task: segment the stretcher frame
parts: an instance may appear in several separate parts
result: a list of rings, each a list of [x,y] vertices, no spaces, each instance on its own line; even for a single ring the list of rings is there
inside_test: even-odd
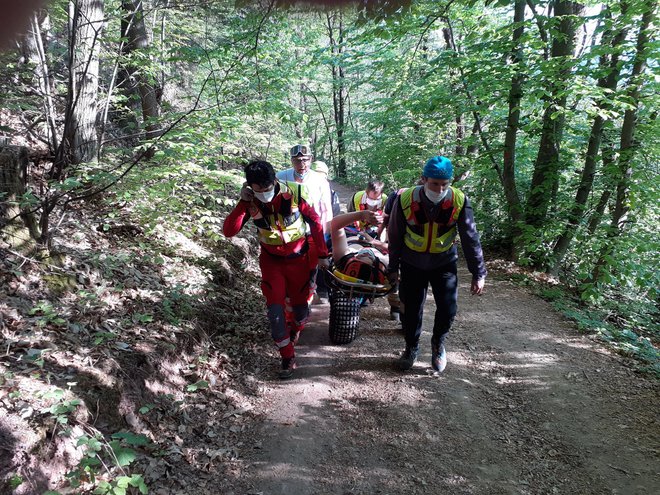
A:
[[[333,344],[347,344],[355,340],[359,333],[360,309],[362,300],[366,298],[372,300],[377,297],[383,297],[393,290],[392,286],[380,284],[372,284],[360,282],[350,282],[342,279],[335,275],[332,270],[328,269],[325,274],[326,283],[329,289],[330,301],[329,330],[329,338]]]

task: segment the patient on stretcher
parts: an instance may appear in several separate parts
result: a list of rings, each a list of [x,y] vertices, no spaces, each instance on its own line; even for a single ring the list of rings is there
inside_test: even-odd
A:
[[[331,222],[332,254],[335,267],[333,275],[344,282],[384,286],[389,288],[386,272],[388,261],[387,249],[386,244],[363,233],[347,236],[344,226],[352,225],[355,221],[360,221],[375,225],[379,224],[382,220],[382,216],[370,210],[364,210],[335,216]]]

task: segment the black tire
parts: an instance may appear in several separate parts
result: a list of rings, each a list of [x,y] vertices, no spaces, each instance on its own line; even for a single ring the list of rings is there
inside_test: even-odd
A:
[[[360,316],[360,300],[355,298],[350,298],[338,291],[332,291],[330,298],[329,333],[330,341],[334,344],[346,344],[351,342],[358,336]]]

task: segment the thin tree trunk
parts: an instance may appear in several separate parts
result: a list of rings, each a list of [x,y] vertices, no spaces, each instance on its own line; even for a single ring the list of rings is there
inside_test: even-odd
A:
[[[475,101],[467,83],[463,69],[459,66],[458,70],[459,76],[468,100],[472,108],[472,115],[474,119],[473,135],[478,136],[483,147],[500,179],[502,181],[502,170],[487,139],[483,121],[477,108],[479,104]],[[447,21],[447,27],[443,29],[443,35],[447,48],[458,53],[454,38],[453,28],[448,18]],[[468,156],[476,151],[476,147],[470,146],[467,151]]]
[[[550,96],[546,98],[546,107],[543,117],[543,122],[540,142],[525,213],[526,222],[533,227],[540,227],[545,220],[553,192],[557,189],[560,167],[560,150],[565,120],[564,110],[567,99],[567,90],[570,84],[570,77],[574,63],[573,54],[575,46],[576,28],[576,23],[573,17],[578,15],[582,12],[583,6],[574,2],[563,0],[557,0],[554,5],[554,17],[558,21],[557,32],[553,37],[551,52],[551,58],[557,61],[560,67],[558,71],[552,73],[546,78],[550,92]]]
[[[144,127],[146,131],[145,138],[149,140],[159,135],[158,119],[160,111],[159,99],[157,95],[160,90],[155,82],[144,69],[144,60],[140,61],[140,58],[144,58],[149,47],[149,42],[144,19],[143,4],[142,0],[122,0],[122,7],[124,14],[122,21],[122,36],[128,40],[124,47],[124,53],[129,59],[126,69],[129,76],[134,82],[140,97]]]
[[[346,121],[345,108],[347,96],[346,91],[345,73],[341,57],[344,50],[343,41],[343,15],[340,11],[333,16],[327,15],[327,23],[330,42],[334,60],[332,66],[333,90],[333,105],[337,139],[337,166],[336,170],[338,178],[347,178],[346,146],[345,137]],[[338,17],[338,38],[335,38],[334,25],[334,19]]]
[[[638,115],[638,108],[643,75],[650,49],[650,36],[656,13],[657,5],[657,0],[650,0],[646,5],[647,10],[643,13],[638,34],[634,61],[626,92],[627,100],[633,107],[625,111],[622,127],[619,154],[619,178],[616,189],[616,200],[609,232],[611,242],[605,243],[592,273],[592,279],[597,281],[606,264],[607,255],[613,250],[614,239],[622,233],[628,223],[628,215],[630,210],[629,197],[629,185],[632,174],[632,160],[637,147],[634,141]]]
[[[522,85],[524,80],[524,72],[522,68],[522,52],[521,39],[524,33],[525,0],[516,0],[514,11],[514,23],[515,27],[513,32],[511,56],[513,75],[508,99],[509,107],[504,143],[502,181],[509,214],[513,227],[512,235],[514,240],[514,259],[516,255],[515,240],[519,238],[521,234],[520,225],[523,220],[523,213],[516,184],[515,175],[516,144],[520,115],[520,106],[523,93]]]
[[[46,126],[47,142],[49,143],[50,151],[54,154],[58,146],[57,131],[55,117],[55,110],[52,96],[51,83],[44,45],[42,35],[42,26],[48,26],[49,24],[47,15],[40,21],[41,12],[37,12],[31,16],[29,30],[24,39],[24,44],[26,55],[34,65],[34,76],[38,88],[38,92],[42,99]]]
[[[463,143],[465,136],[465,132],[462,114],[457,114],[455,118],[456,139],[455,152],[454,152],[456,157],[463,157],[465,153],[465,147]]]
[[[569,212],[567,222],[553,249],[553,261],[549,269],[549,273],[556,273],[582,220],[592,188],[597,168],[597,160],[604,128],[606,122],[603,113],[599,111],[594,119],[591,130],[585,159],[585,163],[573,206]],[[598,86],[606,90],[606,96],[596,103],[599,110],[606,110],[611,108],[611,95],[616,89],[620,73],[619,54],[620,46],[625,40],[627,32],[626,14],[628,7],[626,3],[621,3],[621,17],[618,28],[614,33],[608,32],[603,37],[603,42],[610,40],[611,53],[605,53],[601,56],[599,65],[606,75],[599,79]]]
[[[613,170],[616,166],[614,156],[614,145],[608,137],[606,132],[603,138],[605,142],[602,148],[601,155],[603,163],[603,170],[605,174],[604,188],[593,212],[589,220],[587,230],[590,236],[595,235],[598,228],[601,223],[604,213],[612,195],[612,183],[614,185]]]

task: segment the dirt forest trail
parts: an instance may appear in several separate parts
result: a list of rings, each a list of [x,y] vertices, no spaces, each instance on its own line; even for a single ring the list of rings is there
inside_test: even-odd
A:
[[[387,303],[381,300],[362,310],[359,338],[347,346],[330,345],[327,328],[328,305],[314,306],[311,320],[301,337],[297,352],[299,365],[293,380],[280,382],[275,375],[263,377],[260,422],[253,431],[252,448],[243,452],[244,470],[222,493],[275,495],[282,494],[647,494],[660,493],[658,385],[626,367],[624,360],[582,334],[547,303],[491,272],[483,297],[469,296],[470,274],[463,268],[459,274],[459,312],[447,343],[448,365],[442,376],[432,374],[430,364],[430,333],[435,308],[431,296],[426,305],[420,357],[412,371],[402,373],[392,366],[404,344],[399,325],[390,321]],[[336,188],[344,204],[350,192],[337,184]]]

